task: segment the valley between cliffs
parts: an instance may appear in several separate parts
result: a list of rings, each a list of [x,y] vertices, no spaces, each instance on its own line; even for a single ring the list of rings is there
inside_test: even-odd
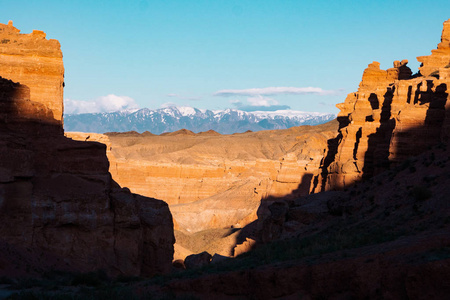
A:
[[[184,130],[157,136],[147,132],[140,134],[134,132],[99,134],[63,132],[59,109],[60,93],[50,93],[48,103],[37,96],[32,84],[18,83],[12,79],[0,78],[1,104],[0,133],[2,140],[0,174],[0,214],[4,221],[0,226],[0,274],[16,273],[11,285],[28,276],[41,277],[18,296],[43,299],[55,296],[85,298],[102,295],[133,298],[270,299],[447,299],[450,291],[450,19],[443,23],[441,41],[431,55],[417,57],[422,65],[415,75],[407,66],[407,60],[394,61],[393,67],[383,71],[377,62],[370,63],[364,72],[358,90],[347,96],[336,121],[313,127],[306,126],[277,131],[224,135],[210,131],[197,134]],[[11,24],[0,26],[0,33],[39,45],[48,43],[40,31],[23,37]],[[80,277],[68,271],[94,271],[105,268],[110,277],[91,272]],[[174,258],[180,258],[172,264],[174,235],[177,239]],[[62,72],[54,78],[56,87],[62,82]],[[51,42],[54,52],[59,53],[59,44]],[[3,45],[2,53],[10,50],[11,45]],[[60,56],[56,54],[55,65],[60,66]],[[163,198],[167,203],[149,197]]]
[[[309,194],[311,179],[319,166],[327,145],[327,140],[333,137],[338,126],[336,120],[322,125],[294,127],[286,130],[251,132],[229,135],[221,135],[213,131],[196,134],[186,130],[160,135],[146,133],[140,134],[135,132],[98,134],[66,132],[66,136],[74,139],[96,141],[107,144],[107,154],[110,164],[109,170],[115,180],[122,186],[128,187],[132,192],[154,198],[161,199],[168,203],[174,220],[177,240],[175,258],[184,258],[186,254],[195,253],[207,250],[224,255],[233,256],[237,233],[227,238],[227,229],[234,228],[239,229],[256,220],[261,199],[286,196],[295,197]]]
[[[339,104],[338,129],[327,141],[323,129],[336,124],[321,125],[302,137],[301,128],[291,137],[286,131],[250,133],[246,136],[232,136],[215,143],[225,146],[213,151],[210,145],[189,131],[176,132],[169,135],[185,141],[182,148],[160,144],[156,139],[150,153],[166,164],[165,168],[155,168],[170,179],[159,181],[159,185],[175,183],[179,187],[179,178],[194,179],[192,186],[202,187],[203,182],[197,174],[224,174],[230,184],[223,182],[222,188],[229,187],[229,191],[241,191],[233,179],[251,180],[246,170],[263,178],[256,181],[258,187],[241,185],[249,194],[244,194],[244,203],[253,209],[250,203],[260,201],[256,214],[245,222],[239,216],[219,218],[213,214],[237,204],[235,211],[242,207],[234,193],[228,194],[213,184],[200,193],[181,193],[182,188],[162,188],[162,194],[174,189],[174,195],[169,201],[179,233],[175,236],[188,248],[218,254],[219,245],[200,245],[202,240],[214,238],[223,247],[218,237],[199,229],[244,224],[242,229],[229,228],[220,230],[223,244],[227,239],[238,245],[226,255],[238,255],[235,259],[221,261],[203,254],[186,258],[184,275],[167,276],[163,282],[148,280],[145,287],[135,285],[150,294],[194,295],[201,298],[232,298],[236,297],[270,299],[274,298],[389,299],[445,299],[450,292],[450,254],[449,149],[450,19],[444,23],[441,42],[431,55],[418,57],[422,65],[418,73],[413,74],[405,60],[393,62],[393,68],[382,70],[378,62],[372,62],[364,72],[358,91],[348,95],[344,103]],[[146,156],[141,151],[127,152],[126,148],[142,147],[145,134],[125,133],[99,137],[108,141],[112,163],[129,154],[130,161]],[[202,156],[214,160],[210,154],[216,152],[227,159],[217,160],[213,168],[202,167]],[[112,164],[111,169],[118,176],[136,174],[142,183],[142,175],[120,169],[120,164]],[[258,135],[265,135],[264,143],[269,149],[257,145]],[[186,214],[195,226],[188,228],[183,220]],[[185,237],[190,232],[196,238],[197,244]],[[290,168],[293,172],[283,172],[283,161]],[[296,152],[293,137],[299,142],[300,152]],[[224,197],[211,196],[208,192],[216,192]],[[176,170],[170,176],[162,170]],[[175,162],[182,166],[169,168]],[[198,217],[202,212],[209,217]],[[190,265],[196,259],[197,267]],[[317,139],[318,130],[323,136]],[[318,143],[307,143],[312,139]],[[192,142],[195,137],[199,144]]]

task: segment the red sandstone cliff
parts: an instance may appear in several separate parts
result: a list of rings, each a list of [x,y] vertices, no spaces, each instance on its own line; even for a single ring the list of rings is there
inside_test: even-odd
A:
[[[345,187],[344,191],[327,191],[299,198],[281,198],[262,208],[256,233],[261,242],[273,242],[259,244],[254,251],[233,259],[218,262],[209,268],[131,284],[140,297],[198,297],[204,299],[254,298],[269,299],[447,299],[450,292],[450,201],[449,114],[447,85],[446,68],[432,71],[429,75],[412,76],[404,61],[394,63],[394,68],[383,72],[375,62],[364,72],[363,80],[357,93],[349,95],[342,107],[340,118],[340,134],[329,142],[328,154],[322,162],[322,172],[313,181],[315,190]],[[448,20],[444,25],[443,42],[448,34]],[[130,147],[136,140],[124,139]],[[400,159],[410,157],[399,164]],[[54,297],[55,291],[47,292]],[[5,263],[0,256],[0,265]]]
[[[0,142],[0,222],[1,249],[13,249],[24,256],[41,258],[19,271],[10,266],[21,263],[0,259],[0,274],[11,274],[15,272],[39,272],[40,268],[88,271],[102,269],[111,274],[144,275],[167,272],[171,267],[174,239],[172,218],[166,202],[133,194],[116,184],[108,171],[109,163],[106,154],[106,146],[100,143],[75,141],[64,137],[62,126],[62,90],[63,74],[62,57],[58,41],[45,39],[45,34],[41,32],[21,36],[11,23],[7,25],[0,24]],[[8,257],[9,251],[1,256]]]
[[[163,287],[148,285],[152,293],[169,291],[178,295],[193,295],[203,298],[243,297],[270,299],[447,299],[450,292],[450,172],[450,102],[448,92],[450,61],[450,20],[445,22],[442,40],[437,51],[433,51],[430,58],[418,57],[424,63],[419,74],[413,76],[405,61],[394,63],[394,69],[380,70],[378,63],[373,63],[365,70],[358,92],[350,94],[340,108],[339,120],[340,126],[338,137],[328,141],[328,151],[322,161],[319,173],[312,181],[313,194],[304,197],[292,198],[282,197],[261,203],[255,229],[245,232],[258,243],[249,246],[255,250],[222,264],[211,266],[211,272],[167,281]]]
[[[21,34],[19,30],[13,26],[12,21],[7,24],[0,24],[0,76],[14,81],[26,86],[30,89],[30,100],[34,102],[44,104],[51,112],[47,119],[62,123],[63,116],[63,103],[61,100],[63,97],[64,75],[63,56],[61,51],[59,42],[53,39],[47,40],[45,33],[39,30],[34,30],[29,34]]]
[[[312,175],[317,169],[326,147],[326,141],[336,132],[336,121],[317,126],[302,126],[284,130],[253,132],[231,135],[224,135],[207,133],[187,134],[181,131],[160,136],[134,133],[112,133],[105,135],[86,133],[65,133],[69,137],[79,140],[94,140],[107,144],[110,164],[110,171],[115,181],[134,192],[166,201],[169,205],[178,229],[185,230],[191,233],[214,228],[242,227],[256,219],[256,212],[261,200],[268,197],[277,197],[289,195],[296,196],[308,194]]]
[[[340,124],[339,135],[334,139],[329,141],[329,147],[327,153],[322,162],[320,173],[316,176],[312,191],[317,192],[322,190],[341,189],[363,178],[369,178],[385,170],[408,157],[422,153],[433,145],[448,140],[450,119],[448,95],[450,86],[450,20],[444,22],[441,42],[437,50],[433,50],[430,56],[417,57],[422,64],[419,74],[414,75],[406,65],[407,61],[394,61],[394,67],[387,70],[381,70],[377,62],[372,62],[364,72],[358,91],[347,96],[345,102],[336,106],[341,110],[338,116],[338,120]]]

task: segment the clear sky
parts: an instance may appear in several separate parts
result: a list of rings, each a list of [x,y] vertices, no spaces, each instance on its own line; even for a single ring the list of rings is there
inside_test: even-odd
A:
[[[439,44],[443,21],[450,19],[450,0],[422,1],[325,1],[255,0],[251,1],[219,0],[214,1],[200,0],[148,0],[108,1],[84,0],[70,1],[0,0],[0,23],[7,23],[10,19],[22,33],[29,33],[34,29],[44,30],[49,38],[58,39],[62,46],[65,68],[65,90],[66,108],[75,111],[89,110],[93,111],[118,109],[126,107],[157,108],[172,104],[211,109],[238,108],[249,110],[287,108],[306,111],[338,112],[334,105],[345,100],[346,94],[357,90],[363,70],[373,61],[379,61],[384,69],[391,67],[394,60],[408,59],[414,74],[418,66],[415,56],[427,55]]]

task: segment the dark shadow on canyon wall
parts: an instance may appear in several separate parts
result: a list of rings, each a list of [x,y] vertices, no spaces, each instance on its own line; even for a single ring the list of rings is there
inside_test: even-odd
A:
[[[429,108],[427,111],[425,122],[425,127],[436,129],[434,130],[429,130],[427,136],[431,139],[429,143],[437,142],[440,140],[443,142],[444,135],[450,134],[445,130],[449,128],[443,125],[446,120],[446,115],[449,111],[446,111],[446,104],[448,97],[447,88],[447,84],[443,83],[436,87],[434,94],[432,94],[431,99],[426,99],[429,100]],[[439,128],[441,128],[441,131],[439,135]],[[449,121],[447,116],[447,118],[447,124]],[[429,135],[433,133],[433,137]]]
[[[393,96],[396,87],[391,88],[388,88],[384,96],[383,104],[381,110],[380,121],[380,125],[377,129],[376,132],[368,136],[368,148],[364,156],[363,178],[365,179],[369,178],[378,173],[389,168],[390,163],[389,160],[389,148],[392,136],[392,133],[395,127],[395,119],[391,118],[391,108]]]
[[[61,127],[58,121],[54,119],[52,111],[40,103],[30,101],[30,89],[26,86],[4,78],[0,76],[0,129],[4,132],[25,132],[29,135],[33,136],[46,135],[61,135],[63,132]]]
[[[82,247],[83,241],[73,233],[78,230],[90,231],[90,222],[76,225],[75,218],[68,217],[65,224],[56,224],[55,219],[63,206],[65,210],[77,209],[81,216],[86,215],[87,203],[82,199],[96,194],[101,197],[104,189],[98,188],[91,192],[83,189],[98,187],[95,183],[88,185],[90,179],[96,180],[101,185],[106,180],[94,173],[108,172],[108,162],[105,154],[100,156],[106,150],[105,146],[98,143],[88,145],[65,138],[60,123],[53,118],[53,113],[45,105],[30,100],[30,89],[26,86],[0,77],[0,215],[2,220],[0,227],[1,245],[7,244],[9,248],[18,248],[17,253],[22,253],[23,257],[11,259],[17,265],[17,270],[12,272],[11,276],[26,269],[39,269],[58,268],[63,270],[73,268],[66,261],[70,256],[68,248]],[[86,160],[83,164],[81,159],[76,160],[77,154],[87,150],[95,158]],[[72,203],[66,202],[73,196]],[[90,168],[96,172],[86,172]],[[67,245],[63,245],[63,240],[67,240]],[[24,248],[32,252],[22,252]],[[6,269],[1,268],[0,273]],[[96,205],[92,203],[91,208]]]
[[[408,128],[404,131],[396,127],[395,117],[391,115],[391,107],[395,88],[388,88],[384,96],[379,127],[374,134],[368,135],[368,148],[364,156],[364,166],[362,179],[346,186],[346,189],[362,181],[366,181],[372,177],[384,171],[392,169],[408,158],[422,153],[440,144],[450,142],[450,113],[447,89],[447,84],[443,83],[433,87],[433,81],[428,81],[426,91],[416,91],[410,102],[416,103],[416,107],[409,107],[413,110],[427,109],[423,125]],[[281,197],[270,197],[262,200],[258,212],[258,219],[250,224],[243,228],[237,242],[242,243],[247,238],[251,238],[263,243],[276,239],[281,233],[286,222],[292,221],[292,207],[298,205],[308,193],[298,193],[306,190],[305,179],[310,179],[311,194],[323,192],[326,185],[328,173],[328,167],[335,161],[339,145],[342,141],[342,136],[339,132],[335,138],[328,140],[327,154],[322,160],[319,172],[321,176],[313,176],[313,174],[306,174],[302,181],[302,185],[291,194]],[[340,117],[340,130],[349,124],[348,117]],[[373,108],[377,108],[378,99],[372,96],[369,99]],[[355,148],[357,148],[361,133],[358,130],[356,138]],[[309,196],[313,202],[317,199]],[[397,156],[392,159],[392,152]],[[412,97],[410,88],[408,94]],[[301,218],[307,218],[306,214]],[[322,181],[319,185],[320,177]]]
[[[17,274],[39,275],[48,270],[87,271],[102,269],[111,275],[122,274],[136,276],[168,272],[171,268],[174,238],[172,218],[166,202],[130,193],[128,189],[122,189],[111,177],[105,145],[101,143],[77,141],[65,137],[60,123],[53,118],[53,112],[40,102],[30,101],[30,89],[26,86],[0,77],[0,218],[0,256],[12,264],[0,267],[0,275],[13,276]],[[22,253],[20,257],[1,252],[6,243],[8,249],[16,248],[16,253]]]
[[[281,234],[285,220],[285,215],[287,214],[289,207],[289,203],[293,202],[297,199],[308,195],[310,191],[314,176],[312,173],[305,173],[302,177],[301,182],[296,189],[289,194],[281,197],[270,196],[266,198],[261,199],[261,202],[257,212],[258,219],[254,221],[242,228],[236,239],[236,245],[241,244],[245,242],[247,238],[249,238],[257,241],[274,239]],[[263,223],[264,221],[260,222],[257,220],[262,220],[270,216],[270,222]],[[261,236],[261,231],[266,231],[265,235]]]
[[[327,140],[327,152],[326,150],[327,155],[323,158],[320,164],[319,170],[320,176],[318,175],[314,176],[312,184],[313,185],[311,191],[314,193],[316,193],[324,190],[329,172],[329,166],[335,161],[338,150],[339,145],[342,140],[342,135],[339,131],[337,137]],[[343,126],[342,125],[345,121],[342,123],[339,117],[338,120],[340,125],[339,128],[340,130]],[[318,184],[321,180],[320,185]]]

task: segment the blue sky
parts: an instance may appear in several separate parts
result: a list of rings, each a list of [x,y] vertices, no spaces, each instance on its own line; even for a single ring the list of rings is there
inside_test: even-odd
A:
[[[10,19],[23,34],[36,29],[45,31],[48,38],[58,39],[61,43],[64,57],[66,86],[65,90],[66,108],[96,111],[127,107],[142,107],[157,108],[172,104],[211,109],[240,108],[248,110],[286,108],[305,111],[338,112],[334,105],[343,101],[348,93],[356,91],[364,68],[373,61],[379,61],[384,69],[391,67],[394,60],[408,59],[413,72],[417,72],[416,56],[429,55],[439,42],[443,22],[450,17],[450,1],[303,1],[242,1],[170,0],[160,1],[144,0],[113,1],[65,1],[1,0],[0,23],[7,23]]]

